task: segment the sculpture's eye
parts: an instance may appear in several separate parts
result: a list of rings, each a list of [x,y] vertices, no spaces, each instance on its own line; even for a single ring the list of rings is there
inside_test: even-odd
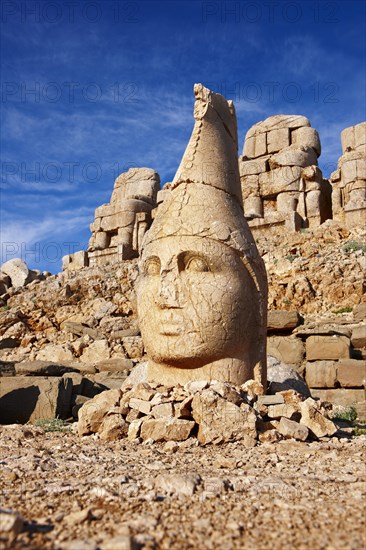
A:
[[[207,263],[203,258],[195,256],[195,257],[188,258],[185,264],[185,269],[186,271],[197,272],[208,272],[210,271],[209,267]]]
[[[158,257],[151,257],[146,260],[143,265],[143,274],[149,276],[160,275],[161,263]]]

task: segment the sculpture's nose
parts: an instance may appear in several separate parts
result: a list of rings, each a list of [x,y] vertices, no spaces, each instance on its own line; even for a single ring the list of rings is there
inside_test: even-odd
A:
[[[162,271],[160,279],[160,284],[157,296],[156,302],[159,307],[164,308],[181,308],[181,292],[179,279],[179,275],[171,271]]]

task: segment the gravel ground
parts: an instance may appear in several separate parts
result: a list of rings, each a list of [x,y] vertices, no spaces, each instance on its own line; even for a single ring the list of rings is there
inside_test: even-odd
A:
[[[192,439],[179,445],[170,443],[166,444],[140,445],[124,440],[108,443],[99,440],[94,436],[80,438],[72,433],[48,432],[29,426],[2,426],[0,432],[1,506],[18,511],[26,521],[25,529],[8,548],[21,549],[108,550],[126,550],[130,548],[185,549],[208,548],[266,550],[312,549],[360,550],[366,547],[364,493],[366,476],[365,465],[366,436],[305,443],[288,440],[247,449],[240,443],[201,447]]]

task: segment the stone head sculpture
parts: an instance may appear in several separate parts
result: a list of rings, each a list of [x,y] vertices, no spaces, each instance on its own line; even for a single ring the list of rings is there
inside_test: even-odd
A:
[[[267,284],[265,268],[243,214],[242,200],[238,166],[236,116],[232,102],[200,85],[195,85],[195,124],[192,135],[172,184],[170,194],[158,209],[157,215],[143,242],[140,259],[140,273],[137,285],[137,301],[140,327],[148,358],[148,380],[169,384],[183,384],[192,380],[219,380],[240,384],[253,377],[265,384],[266,374],[266,324]]]

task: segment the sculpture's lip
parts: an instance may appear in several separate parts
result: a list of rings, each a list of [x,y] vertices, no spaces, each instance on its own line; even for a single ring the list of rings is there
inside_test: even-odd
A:
[[[159,330],[160,334],[168,336],[177,336],[181,334],[182,334],[184,327],[182,323],[169,321],[170,322],[164,322],[160,323],[159,328]]]

